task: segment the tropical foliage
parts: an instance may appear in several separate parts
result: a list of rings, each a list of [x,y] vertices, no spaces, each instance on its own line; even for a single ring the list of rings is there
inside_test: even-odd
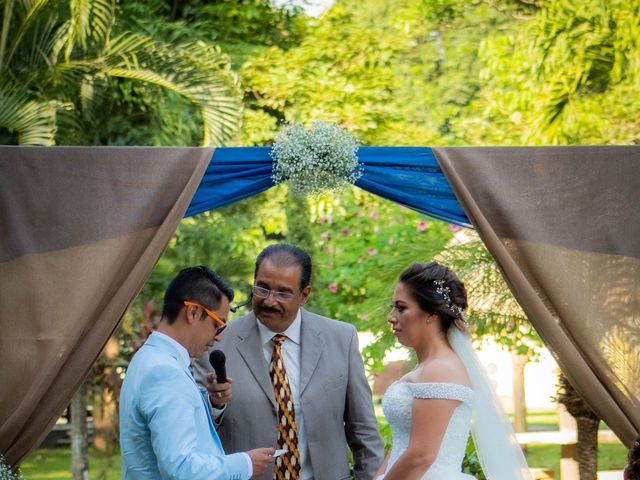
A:
[[[322,119],[343,125],[366,145],[522,145],[600,143],[636,144],[640,142],[640,4],[639,0],[377,0],[338,0],[321,16],[313,19],[291,3],[266,0],[147,0],[0,0],[0,143],[122,145],[271,144],[282,124]],[[365,351],[368,364],[377,368],[394,341],[387,328],[386,315],[394,278],[409,262],[437,257],[455,266],[470,287],[472,298],[470,317],[477,339],[490,334],[516,353],[529,355],[539,346],[537,336],[504,285],[497,267],[477,238],[355,189],[308,201],[294,200],[283,185],[254,198],[183,221],[119,331],[120,357],[103,362],[99,368],[121,369],[157,318],[162,289],[181,266],[203,263],[213,266],[234,283],[241,303],[248,294],[256,254],[270,241],[293,241],[312,251],[317,269],[311,308],[373,332],[376,342]]]
[[[181,105],[182,115],[196,118],[201,131],[198,142],[204,145],[222,144],[234,135],[239,127],[240,109],[236,76],[230,70],[228,61],[216,46],[201,42],[173,45],[156,41],[145,35],[124,31],[116,26],[117,4],[111,0],[22,0],[5,0],[0,3],[3,9],[2,30],[0,34],[0,131],[2,142],[43,145],[62,144],[110,144],[130,140],[138,144],[159,143],[170,138],[163,130],[162,111],[148,112],[148,108],[161,108],[162,102],[152,101],[154,96]],[[146,123],[161,132],[145,137],[128,133],[127,128],[138,128]],[[162,96],[162,90],[173,92],[174,96]],[[125,123],[116,122],[118,116],[128,118]]]
[[[404,0],[338,1],[323,16],[312,20],[293,7],[267,7],[268,1],[227,2],[228,11],[196,0],[171,6],[165,2],[122,2],[127,24],[160,40],[220,42],[232,53],[245,94],[244,127],[235,142],[244,145],[271,143],[282,122],[310,121],[321,118],[347,126],[366,144],[517,145],[548,143],[632,143],[640,141],[636,102],[640,87],[637,73],[639,2],[592,2],[580,7],[567,0],[517,1]],[[373,364],[391,344],[381,307],[394,277],[410,261],[438,256],[458,268],[476,299],[469,313],[478,338],[490,333],[520,355],[534,353],[540,342],[503,282],[497,267],[477,238],[450,244],[451,232],[433,222],[356,191],[309,203],[308,213],[292,214],[292,209],[308,208],[292,202],[282,189],[232,207],[244,228],[233,228],[236,221],[226,209],[188,220],[177,235],[189,230],[193,244],[176,239],[152,276],[158,286],[185,261],[201,261],[215,265],[245,288],[251,277],[251,261],[241,257],[271,241],[298,240],[315,249],[319,266],[314,301],[327,313],[373,331],[380,341],[368,357]],[[229,233],[214,246],[208,238],[213,230]],[[420,221],[429,225],[427,239],[416,235]],[[389,270],[388,275],[367,275],[371,271]],[[571,93],[558,94],[561,84]],[[380,215],[374,222],[368,209]],[[229,14],[237,21],[229,27]],[[229,258],[237,264],[228,270]]]

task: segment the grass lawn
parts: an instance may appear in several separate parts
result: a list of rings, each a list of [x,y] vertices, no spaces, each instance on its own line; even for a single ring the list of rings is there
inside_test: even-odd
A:
[[[528,446],[527,453],[527,461],[530,467],[539,468],[550,468],[554,470],[555,474],[555,478],[560,478],[560,445],[554,444],[533,444]],[[598,446],[598,470],[620,470],[624,468],[626,464],[627,450],[620,442],[600,442]],[[531,431],[558,430],[558,412],[554,410],[527,411],[527,430]],[[599,429],[606,429],[607,427],[602,421]]]
[[[536,444],[528,446],[528,451],[526,456],[529,467],[536,468],[551,468],[554,472],[554,478],[560,478],[560,445],[552,444]],[[627,450],[621,443],[600,443],[598,447],[598,470],[623,470],[626,464]]]
[[[527,411],[527,417],[526,422],[528,431],[553,430],[558,430],[558,425],[559,419],[557,410],[553,409],[547,409],[543,410],[533,410]],[[512,413],[508,416],[512,419]]]
[[[70,465],[70,450],[66,448],[36,450],[22,463],[22,470],[25,480],[66,480],[71,478]],[[530,467],[551,468],[555,473],[555,478],[560,478],[560,446],[551,444],[536,444],[528,447],[527,460]],[[120,458],[117,454],[109,459],[94,451],[90,451],[90,476],[92,480],[117,480],[121,479],[120,466]],[[598,460],[598,470],[615,470],[624,468],[626,461],[627,450],[621,443],[604,443],[599,445]]]
[[[21,466],[21,469],[25,480],[67,480],[72,478],[70,469],[71,461],[71,454],[69,448],[56,448],[54,449],[45,449],[37,450],[27,457]],[[90,478],[93,480],[121,480],[120,461],[119,451],[111,457],[106,457],[102,454],[91,449],[90,452],[89,464]]]
[[[36,450],[22,463],[22,470],[25,480],[59,480],[71,478],[70,465],[70,450],[66,448]],[[555,478],[560,478],[560,445],[554,444],[533,444],[528,446],[527,460],[530,467],[539,468],[551,468],[555,473]],[[120,466],[120,457],[118,451],[110,458],[90,449],[90,476],[92,480],[117,480],[121,479]],[[605,443],[601,442],[598,448],[598,470],[618,470],[623,469],[626,463],[627,450],[620,442]],[[558,430],[558,416],[556,410],[528,411],[527,421],[528,431],[553,430]],[[387,424],[382,414],[380,406],[376,403],[376,411],[383,436],[386,440],[390,440],[390,432]]]

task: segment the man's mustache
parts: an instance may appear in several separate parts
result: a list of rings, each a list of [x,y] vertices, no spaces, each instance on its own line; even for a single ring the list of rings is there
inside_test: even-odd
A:
[[[260,306],[262,307],[258,307],[258,309],[260,312],[269,313],[274,313],[279,314],[281,313],[280,309],[270,307]]]

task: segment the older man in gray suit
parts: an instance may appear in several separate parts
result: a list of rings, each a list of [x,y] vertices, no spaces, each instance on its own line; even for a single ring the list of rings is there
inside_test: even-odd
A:
[[[347,445],[353,454],[354,472],[357,479],[372,479],[382,459],[383,450],[372,405],[371,391],[367,382],[358,346],[357,332],[352,325],[316,315],[302,308],[310,296],[311,260],[307,252],[293,245],[275,244],[264,249],[257,258],[252,299],[253,312],[229,323],[223,339],[217,346],[226,353],[228,374],[233,383],[233,400],[225,406],[220,418],[219,434],[227,453],[245,451],[257,445],[272,445],[287,452],[277,459],[274,471],[267,471],[260,479],[340,480],[350,478]],[[208,387],[214,407],[221,407],[231,398],[229,384],[216,386],[206,354],[195,365],[199,380]]]

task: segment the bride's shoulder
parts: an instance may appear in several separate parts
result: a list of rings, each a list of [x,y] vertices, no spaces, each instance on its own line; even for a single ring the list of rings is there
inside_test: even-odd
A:
[[[449,357],[437,358],[420,365],[410,380],[414,383],[431,383],[458,384],[470,388],[470,380],[463,365],[457,357]]]

